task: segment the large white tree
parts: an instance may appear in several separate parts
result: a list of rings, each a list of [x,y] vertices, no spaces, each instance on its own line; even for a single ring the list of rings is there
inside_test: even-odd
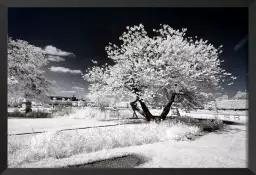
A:
[[[43,67],[47,65],[48,61],[45,54],[43,50],[30,44],[26,41],[20,40],[14,40],[9,37],[8,40],[8,103],[16,99],[25,98],[29,100],[48,100],[47,96],[51,91],[52,82],[48,81],[45,76],[45,72],[43,71]]]
[[[160,98],[165,105],[160,117],[163,121],[169,112],[171,106],[175,101],[177,105],[189,108],[195,108],[203,105],[209,97],[210,92],[216,91],[222,89],[221,84],[230,74],[220,67],[221,62],[218,56],[222,51],[206,41],[202,40],[194,39],[190,37],[185,37],[186,29],[179,30],[175,30],[168,25],[161,25],[160,30],[152,30],[157,34],[152,37],[148,36],[142,24],[138,26],[127,27],[127,31],[124,32],[120,38],[121,44],[120,46],[110,43],[106,48],[107,55],[114,63],[113,65],[95,66],[88,69],[84,77],[90,84],[89,89],[91,93],[102,95],[110,95],[121,97],[125,95],[133,96],[136,100],[130,103],[133,109],[141,114],[149,121],[158,117],[151,114],[147,106],[148,103]],[[141,108],[137,106],[137,102],[140,104]]]

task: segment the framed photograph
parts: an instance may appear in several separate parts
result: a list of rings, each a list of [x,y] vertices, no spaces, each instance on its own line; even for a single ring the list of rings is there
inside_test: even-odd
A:
[[[1,46],[1,77],[4,82],[1,87],[2,109],[1,128],[2,145],[1,152],[1,174],[46,174],[123,173],[147,173],[201,174],[210,173],[254,174],[256,170],[253,166],[256,160],[253,153],[256,146],[255,138],[253,111],[254,82],[253,78],[255,50],[255,1],[190,1],[152,2],[104,1],[100,2],[90,1],[26,1],[9,1],[0,6]]]

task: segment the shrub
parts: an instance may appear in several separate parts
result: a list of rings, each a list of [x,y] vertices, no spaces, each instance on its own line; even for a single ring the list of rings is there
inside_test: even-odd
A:
[[[214,111],[213,107],[208,107],[208,110],[212,111],[213,109]]]
[[[8,112],[8,117],[16,117],[20,118],[21,117],[25,117],[25,115],[21,112],[18,110],[16,109],[12,112]]]
[[[197,135],[201,132],[201,128],[197,127],[198,126],[193,126],[187,127],[186,125],[182,124],[178,124],[173,126],[168,129],[167,129],[166,133],[166,137],[170,139],[176,140],[193,139],[193,137]]]
[[[72,112],[66,114],[67,117],[77,119],[92,119],[99,120],[124,119],[131,118],[133,115],[133,111],[128,109],[118,109],[114,110],[109,108],[106,108],[105,111],[102,111],[98,108],[86,107],[82,109],[72,109]],[[56,116],[64,116],[61,112],[57,112],[53,115]]]
[[[52,116],[57,117],[64,116],[68,116],[75,113],[75,110],[71,108],[61,108],[52,114],[54,115]]]
[[[85,107],[87,108],[79,109],[72,110],[72,113],[67,114],[67,117],[71,118],[80,119],[90,119],[103,120],[111,118],[118,117],[116,113],[114,113],[107,109],[104,111],[102,111],[98,108],[97,108]]]
[[[198,126],[202,128],[203,131],[207,131],[210,132],[218,130],[223,129],[224,125],[223,121],[218,119],[214,119],[212,120],[204,120],[199,123]]]
[[[185,124],[190,126],[198,124],[199,121],[198,120],[188,116],[178,116],[173,119],[175,123],[181,122]]]
[[[51,118],[51,114],[49,113],[38,111],[33,111],[31,112],[30,112],[26,114],[25,113],[26,118]]]
[[[73,135],[63,132],[59,131],[55,132],[49,132],[42,134],[35,135],[32,139],[30,143],[30,148],[31,152],[30,156],[39,158],[50,157],[56,158],[57,159],[71,156],[78,153],[83,151],[84,146],[82,145],[86,144],[86,139],[83,137],[77,134],[73,134]]]
[[[189,126],[196,126],[200,127],[203,131],[207,131],[211,132],[213,131],[222,129],[224,126],[224,124],[222,120],[216,119],[205,119],[201,120],[195,119],[191,117],[187,116],[184,116],[180,117],[175,117],[174,120],[176,122],[181,122]]]
[[[13,154],[17,152],[19,150],[23,148],[23,142],[19,141],[18,140],[15,135],[14,137],[13,135],[12,139],[9,139],[8,137],[8,154]]]
[[[10,112],[8,113],[8,117],[12,117],[23,118],[50,118],[51,116],[51,114],[45,112],[39,111],[33,111],[26,114],[27,113],[23,113],[17,110],[13,111],[15,112]]]

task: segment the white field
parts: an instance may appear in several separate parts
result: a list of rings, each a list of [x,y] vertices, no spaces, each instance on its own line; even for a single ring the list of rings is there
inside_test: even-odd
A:
[[[85,164],[107,159],[129,155],[139,155],[147,161],[134,167],[137,168],[247,168],[247,145],[246,126],[242,125],[228,127],[225,131],[221,131],[216,133],[211,133],[201,137],[193,141],[181,141],[177,142],[172,140],[168,141],[137,146],[118,148],[89,153],[87,154],[79,154],[68,158],[60,159],[45,159],[41,161],[32,163],[27,163],[20,166],[22,168],[58,168],[73,165]],[[113,165],[116,166],[123,162],[114,162]],[[104,168],[104,164],[103,166],[100,168]]]
[[[212,133],[204,136],[192,142],[185,141],[181,142],[173,141],[167,141],[139,146],[128,147],[111,149],[107,151],[94,152],[85,154],[75,155],[69,158],[59,159],[60,160],[49,158],[42,161],[21,165],[24,167],[59,167],[72,164],[89,162],[95,160],[110,158],[117,155],[121,156],[127,154],[141,154],[149,159],[147,162],[137,167],[141,168],[179,168],[214,167],[218,168],[237,167],[246,168],[246,125],[239,125],[237,126],[231,126],[231,128],[221,133]],[[120,123],[121,120],[114,120],[104,121],[103,113],[91,108],[84,109],[75,109],[74,113],[68,116],[55,116],[55,118],[41,119],[8,119],[8,134],[27,133],[49,131],[54,131],[62,129],[81,128],[97,126],[114,125]],[[215,118],[215,112],[211,111],[194,111],[187,113],[180,111],[181,115],[188,115],[197,118]],[[121,110],[122,117],[131,117],[132,112],[128,110]],[[9,138],[13,137],[22,138],[25,140],[29,140],[35,135],[14,136],[9,136]],[[162,110],[151,109],[151,112],[155,115],[159,115]],[[88,132],[85,130],[76,130],[82,135]],[[111,118],[111,112],[106,116]],[[235,111],[233,114],[238,115]]]
[[[46,131],[67,129],[76,128],[83,128],[96,126],[113,125],[118,124],[124,121],[120,119],[123,119],[132,117],[132,112],[128,109],[124,109],[120,111],[121,117],[115,118],[114,119],[110,112],[106,114],[106,119],[110,118],[113,120],[104,120],[105,118],[104,114],[100,112],[94,108],[87,108],[83,109],[76,109],[73,114],[66,116],[56,116],[53,118],[48,118],[30,119],[26,118],[22,119],[18,118],[8,118],[8,134],[28,133],[37,132],[42,132]],[[246,113],[238,112],[233,111],[233,115],[229,110],[229,115],[222,115],[228,112],[221,112],[220,110],[217,116],[215,111],[209,111],[203,110],[205,111],[192,111],[188,113],[181,111],[180,112],[182,116],[190,116],[194,118],[198,118],[213,119],[217,117],[223,120],[234,121],[240,123],[247,123],[248,117]],[[152,115],[160,115],[161,110],[157,109],[151,109]],[[170,110],[169,117],[172,113]],[[144,117],[139,116],[142,118]]]

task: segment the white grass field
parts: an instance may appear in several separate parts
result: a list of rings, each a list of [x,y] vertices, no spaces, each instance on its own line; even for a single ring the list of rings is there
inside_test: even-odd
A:
[[[213,167],[234,166],[243,167],[245,163],[245,158],[235,160],[232,156],[225,157],[223,154],[228,153],[228,149],[232,149],[240,155],[245,154],[246,150],[242,142],[245,142],[246,138],[245,134],[246,126],[242,125],[237,128],[226,130],[226,132],[212,134],[203,136],[204,140],[198,143],[197,139],[194,141],[187,141],[203,134],[201,128],[197,126],[184,124],[174,120],[166,121],[160,124],[152,123],[147,123],[124,125],[118,125],[131,120],[126,119],[132,117],[132,111],[125,109],[119,111],[119,114],[108,112],[106,114],[94,108],[87,108],[83,109],[77,109],[65,115],[62,113],[55,113],[54,118],[40,119],[22,119],[12,118],[8,119],[8,134],[32,133],[27,135],[8,136],[8,163],[10,167],[41,167],[41,161],[46,162],[44,166],[59,166],[58,161],[67,160],[66,164],[74,162],[70,158],[79,154],[88,155],[91,161],[107,158],[130,153],[142,154],[150,159],[140,167],[202,167],[206,166]],[[213,111],[193,111],[189,113],[180,112],[182,116],[187,115],[196,118],[215,118]],[[113,154],[101,155],[101,150],[116,150],[123,150],[120,154],[113,151]],[[159,115],[162,110],[151,110],[154,115]],[[209,158],[219,151],[218,158],[214,159]],[[87,127],[95,127],[95,128],[75,130],[78,128],[85,128]],[[225,137],[231,137],[235,141],[224,139]],[[70,131],[59,131],[63,129],[75,129]],[[32,134],[35,132],[43,132],[50,131],[39,134]],[[116,126],[100,127],[97,126],[117,125]],[[89,160],[82,158],[85,164]],[[202,158],[194,158],[199,154]],[[242,123],[247,120],[238,120]],[[213,141],[218,144],[214,147]],[[193,163],[189,165],[188,159]],[[178,144],[179,140],[184,142]],[[211,162],[213,160],[217,161],[217,163]],[[165,157],[160,155],[165,153]],[[238,140],[242,141],[239,145]],[[208,147],[211,151],[207,152]],[[171,162],[178,159],[175,163]],[[234,142],[234,145],[229,144]],[[193,159],[196,159],[194,163]]]
[[[22,119],[18,118],[12,118],[8,119],[8,134],[30,133],[35,132],[43,132],[49,130],[56,130],[78,128],[83,128],[96,126],[113,125],[123,123],[126,118],[132,117],[132,111],[129,109],[124,109],[120,110],[119,115],[107,112],[105,119],[105,114],[101,112],[94,108],[86,108],[84,109],[76,109],[70,114],[62,116],[55,115],[54,118],[44,118],[32,119],[26,118]],[[226,111],[227,112],[219,111],[218,116],[221,120],[222,119],[233,121],[240,123],[246,123],[248,119],[246,112]],[[184,116],[189,116],[195,118],[203,118],[214,119],[216,116],[216,112],[204,110],[198,111],[193,111],[189,113],[179,112]],[[159,115],[161,112],[161,110],[151,109],[152,115]],[[230,117],[228,118],[223,114],[227,114],[228,113]],[[234,116],[239,115],[239,120]],[[168,114],[171,115],[171,112]]]
[[[68,119],[70,118],[64,119],[52,119],[46,118],[48,119],[8,119],[8,134],[13,134],[28,133],[39,132],[50,131],[66,129],[79,128],[93,127],[96,126],[113,125],[119,123],[116,121],[105,121],[107,122],[94,120],[76,119]]]
[[[86,154],[83,153],[72,156],[68,158],[58,159],[49,158],[37,162],[25,163],[19,166],[23,168],[56,168],[79,165],[95,162],[101,160],[108,160],[117,157],[122,157],[126,155],[137,155],[143,159],[147,159],[142,164],[134,166],[137,168],[247,168],[247,147],[246,126],[242,125],[234,125],[223,131],[207,134],[193,141],[185,141],[179,142],[171,140],[169,141],[161,142],[138,146],[134,146],[122,148],[117,148],[109,150],[104,150]],[[112,164],[112,167],[127,167],[124,165],[119,165],[123,162],[118,160]],[[105,169],[106,163],[99,167]],[[9,167],[15,167],[14,165]]]
[[[170,140],[183,140],[192,139],[196,136],[201,134],[202,130],[199,126],[188,126],[187,124],[170,120],[158,124],[154,122],[141,124],[127,125],[123,125],[101,128],[94,128],[78,131],[67,131],[63,132],[59,131],[42,133],[27,137],[13,136],[9,136],[8,143],[8,152],[9,154],[8,159],[9,165],[14,165],[19,166],[20,164],[38,161],[47,158],[53,158],[57,159],[64,158],[80,153],[88,153],[106,149],[111,149],[119,147],[126,147]]]

